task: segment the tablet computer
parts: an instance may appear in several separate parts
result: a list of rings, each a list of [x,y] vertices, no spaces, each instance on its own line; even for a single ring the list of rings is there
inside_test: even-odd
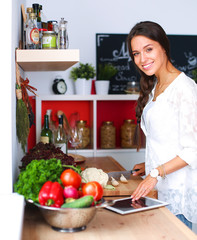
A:
[[[132,202],[132,198],[131,197],[127,197],[129,198],[126,198],[115,200],[115,204],[111,206],[106,207],[106,209],[113,211],[120,214],[127,214],[136,212],[143,211],[160,207],[168,205],[168,203],[155,199],[147,197],[142,197],[138,200],[134,202]]]

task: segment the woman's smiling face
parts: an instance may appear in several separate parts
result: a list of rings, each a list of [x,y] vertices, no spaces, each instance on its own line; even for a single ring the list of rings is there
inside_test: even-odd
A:
[[[154,75],[158,76],[162,70],[166,69],[166,65],[168,60],[165,51],[158,42],[152,40],[144,36],[140,35],[133,37],[131,41],[131,46],[132,52],[134,59],[134,61],[138,68],[142,71],[147,75],[150,76]]]

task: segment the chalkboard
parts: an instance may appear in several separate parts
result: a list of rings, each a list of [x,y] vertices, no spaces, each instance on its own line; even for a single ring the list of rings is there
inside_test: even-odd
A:
[[[97,76],[99,72],[98,66],[99,64],[110,63],[118,69],[118,73],[111,79],[110,84],[109,94],[126,94],[125,90],[128,82],[133,81],[139,82],[140,77],[134,66],[132,61],[129,55],[128,49],[126,41],[128,34],[108,34],[96,33],[96,60]],[[197,35],[168,35],[170,43],[171,51],[171,56],[173,65],[181,71],[185,72],[189,77],[192,77],[192,70],[197,68]]]

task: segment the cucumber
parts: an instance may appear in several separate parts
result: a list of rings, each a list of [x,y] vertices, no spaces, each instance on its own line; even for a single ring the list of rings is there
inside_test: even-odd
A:
[[[61,208],[83,208],[90,207],[94,199],[93,196],[89,195],[88,196],[84,196],[72,202],[66,203],[61,206]]]

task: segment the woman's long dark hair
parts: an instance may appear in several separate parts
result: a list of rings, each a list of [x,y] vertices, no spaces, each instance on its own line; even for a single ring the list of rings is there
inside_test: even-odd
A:
[[[160,25],[154,22],[149,21],[145,21],[143,22],[137,23],[131,30],[127,38],[127,41],[129,53],[134,64],[134,57],[132,53],[131,40],[136,36],[140,36],[138,35],[144,36],[154,41],[158,42],[165,51],[167,57],[170,62],[171,62],[170,53],[170,46],[169,41],[164,30],[163,29]],[[142,112],[149,98],[149,95],[152,90],[154,86],[155,80],[155,75],[149,76],[148,76],[135,65],[140,74],[141,78],[140,79],[140,94],[137,102],[136,111],[137,124],[134,135],[133,143],[136,147],[138,152],[141,147],[145,147],[145,139],[144,135],[141,130],[140,125],[140,123]]]
[[[145,21],[143,22],[137,23],[131,30],[127,38],[127,41],[129,53],[134,64],[134,57],[132,53],[131,40],[136,36],[140,36],[138,35],[144,36],[150,39],[158,42],[165,51],[168,59],[171,63],[170,52],[170,46],[169,41],[164,30],[163,29],[160,25],[154,22],[149,21]],[[155,75],[149,76],[148,76],[143,72],[135,65],[139,72],[141,77],[140,80],[140,95],[137,102],[136,113],[136,117],[139,123],[139,121],[140,121],[143,109],[148,101],[149,95],[152,90],[154,86],[155,80]]]

